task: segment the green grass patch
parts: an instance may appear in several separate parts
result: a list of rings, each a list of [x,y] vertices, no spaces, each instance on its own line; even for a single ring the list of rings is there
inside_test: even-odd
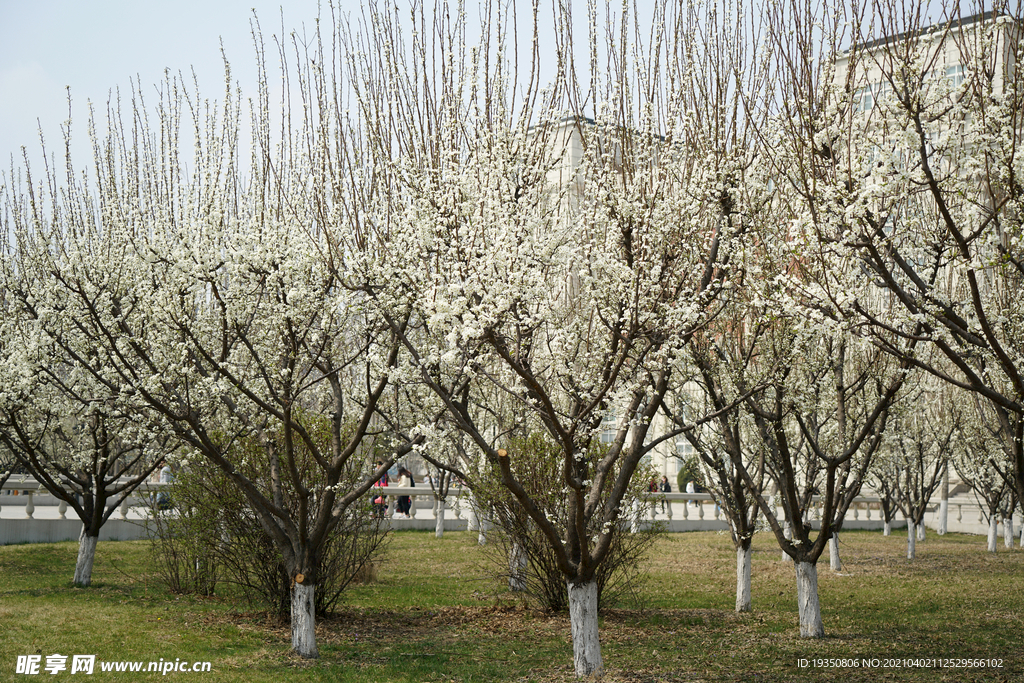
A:
[[[491,577],[493,562],[476,544],[476,534],[396,532],[372,584],[354,586],[346,593],[336,614],[317,625],[322,658],[310,663],[290,655],[288,625],[246,609],[227,585],[213,598],[172,595],[158,582],[145,542],[99,543],[91,588],[75,588],[71,583],[77,546],[71,543],[0,547],[0,680],[35,680],[14,674],[18,655],[95,654],[98,661],[210,661],[211,674],[94,672],[92,681],[131,681],[161,678],[218,681],[476,681],[572,681],[568,616],[537,613]],[[848,531],[841,536],[842,572],[832,573],[826,562],[819,564],[819,586],[827,638],[817,641],[799,639],[793,571],[768,535],[755,538],[753,562],[753,613],[734,614],[735,554],[727,535],[714,533],[672,534],[659,539],[645,564],[647,578],[640,590],[644,609],[631,604],[610,607],[602,615],[601,636],[609,681],[1024,681],[1024,626],[1019,598],[1024,592],[1024,551],[985,553],[982,537],[931,534],[913,562],[905,560],[905,537]],[[939,668],[906,666],[949,660],[1001,660],[1003,667]],[[854,660],[861,666],[813,667],[814,660]],[[68,670],[56,676],[41,673],[49,680],[69,678]]]

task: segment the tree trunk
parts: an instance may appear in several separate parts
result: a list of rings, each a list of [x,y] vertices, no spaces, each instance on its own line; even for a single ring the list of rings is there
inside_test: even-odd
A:
[[[436,509],[435,530],[435,537],[439,539],[443,537],[446,505],[444,500],[438,500]]]
[[[816,564],[798,561],[795,564],[801,638],[824,638],[824,633],[819,600]]]
[[[479,522],[478,545],[482,546],[487,544],[487,535],[490,525],[489,512],[483,512],[479,517]]]
[[[907,520],[907,560],[914,560],[916,556],[916,540],[915,525],[911,520]]]
[[[741,547],[737,548],[737,576],[736,599],[736,612],[747,612],[751,611],[751,566],[752,548],[748,546],[747,548]]]
[[[887,537],[891,535],[891,523],[888,519],[884,523],[883,532],[883,536]]]
[[[598,616],[597,605],[598,589],[596,579],[583,583],[575,583],[571,579],[567,583],[575,669],[576,677],[581,678],[591,676],[599,679],[603,674],[603,665],[601,655],[598,628]]]
[[[513,542],[509,551],[509,589],[514,592],[518,592],[525,591],[527,587],[526,580],[526,575],[527,559],[526,554],[518,543]]]
[[[837,572],[841,571],[842,567],[839,553],[838,538],[838,534],[834,532],[829,542],[830,567],[832,571]]]
[[[788,540],[792,540],[792,529],[790,524],[787,520],[784,524],[783,533],[784,537]],[[792,561],[792,559],[783,549],[782,554],[782,561]]]
[[[1005,517],[1003,521],[1004,537],[1004,544],[1007,549],[1013,549],[1014,543],[1014,535],[1012,515]]]
[[[298,655],[305,658],[314,659],[318,657],[315,633],[315,586],[310,583],[300,583],[296,580],[292,585],[291,594],[291,622],[292,648]]]
[[[926,529],[923,521],[916,525],[916,533],[918,541],[923,542],[926,540]]]
[[[995,514],[991,514],[989,520],[989,525],[987,549],[988,551],[993,553],[997,552],[996,543],[997,545],[997,526],[998,522]]]
[[[940,499],[938,529],[937,533],[944,536],[948,530],[948,506],[949,484],[949,472],[947,467],[943,475],[943,479],[941,488]]]
[[[98,536],[91,536],[85,533],[84,526],[83,531],[80,537],[79,548],[73,582],[78,586],[89,586],[91,583],[91,575],[93,567]]]
[[[467,502],[467,531],[480,531],[480,522],[475,499],[471,496]]]

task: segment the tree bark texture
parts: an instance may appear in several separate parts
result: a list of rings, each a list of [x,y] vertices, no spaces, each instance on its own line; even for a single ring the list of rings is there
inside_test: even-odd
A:
[[[997,529],[998,521],[996,516],[992,513],[989,520],[989,526],[987,544],[987,550],[993,553],[997,552]]]
[[[918,541],[923,542],[926,540],[926,527],[923,521],[916,525],[916,533]]]
[[[435,537],[439,539],[443,537],[446,505],[444,500],[438,500],[437,502],[435,526]]]
[[[891,535],[891,522],[885,520],[883,530],[883,536],[887,537]]]
[[[800,626],[800,636],[806,638],[824,638],[824,631],[820,607],[816,564],[797,561],[795,565]]]
[[[912,560],[916,558],[916,540],[915,525],[911,520],[907,520],[907,559]]]
[[[837,572],[841,571],[842,567],[839,553],[838,534],[833,534],[829,541],[830,567],[832,571]]]
[[[310,583],[301,583],[297,581],[292,585],[291,596],[291,622],[292,648],[299,655],[305,658],[314,659],[318,657],[318,652],[315,633],[315,586]]]
[[[93,567],[98,536],[90,536],[83,532],[80,538],[79,547],[74,578],[74,584],[80,586],[89,586],[91,582],[91,575]]]
[[[597,606],[598,591],[597,582],[593,580],[583,583],[575,583],[571,579],[567,582],[575,671],[577,678],[590,677],[599,678],[604,674],[598,632],[598,615]]]
[[[747,612],[751,611],[751,569],[752,547],[743,548],[741,547],[737,549],[737,574],[736,607],[736,612]]]
[[[1003,523],[1004,544],[1007,549],[1013,549],[1014,543],[1014,532],[1012,515],[1011,515],[1004,518]]]

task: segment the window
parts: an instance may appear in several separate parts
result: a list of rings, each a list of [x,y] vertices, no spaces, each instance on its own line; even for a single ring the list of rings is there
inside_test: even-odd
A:
[[[854,111],[859,112],[865,112],[870,110],[874,105],[874,95],[871,85],[858,90],[854,93],[853,104]]]
[[[602,418],[600,439],[602,444],[610,444],[614,442],[618,429],[618,424],[617,415],[609,413]]]
[[[877,104],[885,101],[891,98],[892,94],[892,87],[888,81],[883,81],[870,84],[855,91],[853,98],[853,110],[856,112],[864,112],[869,111]]]
[[[951,88],[957,88],[963,83],[965,79],[964,67],[961,63],[957,65],[946,67],[944,73],[946,79],[948,79],[948,83]]]

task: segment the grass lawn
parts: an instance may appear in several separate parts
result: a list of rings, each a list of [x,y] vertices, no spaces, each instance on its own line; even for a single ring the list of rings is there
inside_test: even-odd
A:
[[[146,542],[99,543],[91,588],[71,586],[77,545],[70,543],[0,547],[0,681],[78,679],[68,671],[34,677],[15,674],[18,655],[53,655],[95,654],[97,663],[91,680],[320,681],[573,681],[568,617],[535,612],[489,577],[492,562],[476,544],[476,534],[448,533],[439,541],[430,532],[396,532],[374,583],[350,588],[336,615],[317,624],[321,659],[311,663],[291,656],[288,626],[251,612],[229,599],[170,595],[149,566]],[[985,552],[983,537],[930,534],[913,562],[905,560],[905,536],[848,531],[841,536],[842,573],[831,573],[826,560],[819,564],[819,582],[826,639],[815,641],[799,639],[792,564],[782,562],[772,537],[755,538],[752,614],[734,614],[735,554],[727,535],[714,533],[671,534],[658,540],[646,564],[648,577],[635,600],[604,610],[601,626],[602,651],[609,681],[1024,681],[1024,551]],[[210,661],[212,672],[122,673],[99,671],[102,661],[158,661]],[[960,659],[998,660],[1003,668],[916,668],[909,665]],[[812,667],[815,660],[877,660],[878,667]]]

